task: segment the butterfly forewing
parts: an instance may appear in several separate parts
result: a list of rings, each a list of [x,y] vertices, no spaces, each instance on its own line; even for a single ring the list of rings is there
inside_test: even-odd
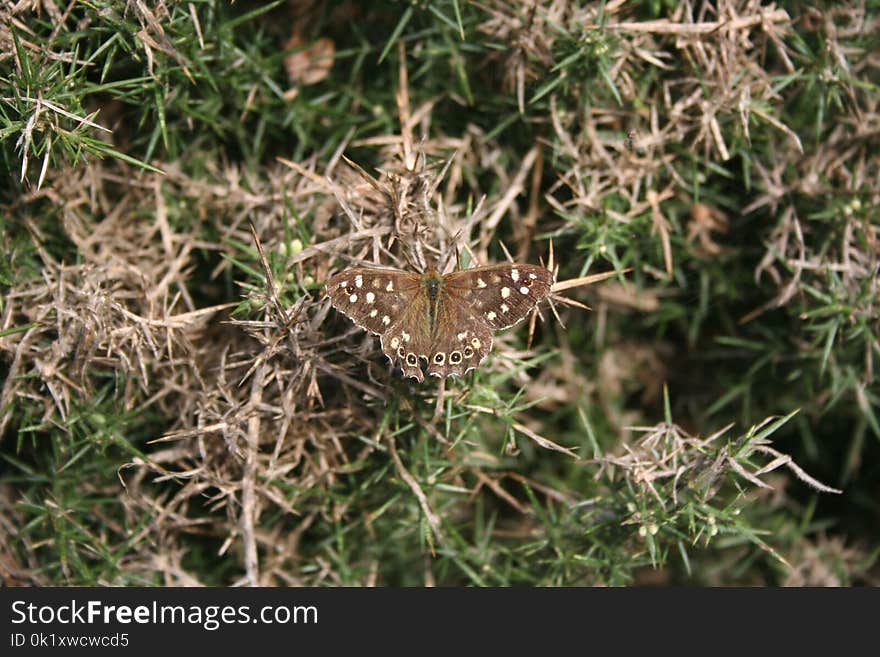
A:
[[[549,295],[553,281],[553,274],[545,268],[533,265],[509,263],[476,268],[448,274],[445,278],[445,289],[449,298],[460,298],[471,310],[476,317],[484,322],[493,330],[503,329],[513,325],[525,318],[532,309]]]
[[[404,311],[411,305],[413,297],[419,294],[421,287],[421,280],[419,276],[405,271],[375,268],[349,268],[331,277],[327,284],[327,292],[334,307],[349,317],[359,326],[379,335],[386,333],[393,324],[400,319]]]

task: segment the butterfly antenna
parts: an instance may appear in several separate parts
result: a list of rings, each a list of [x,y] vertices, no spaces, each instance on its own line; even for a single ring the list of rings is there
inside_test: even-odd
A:
[[[402,251],[402,255],[404,259],[407,263],[411,269],[418,271],[419,269],[410,256],[406,250]]]
[[[428,269],[425,256],[420,242],[416,241],[409,248],[402,251],[402,255],[412,271],[423,273]],[[402,245],[404,243],[402,239],[401,241]]]

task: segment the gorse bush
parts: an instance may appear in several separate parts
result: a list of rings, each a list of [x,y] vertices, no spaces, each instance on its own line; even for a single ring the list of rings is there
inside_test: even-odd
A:
[[[52,0],[0,8],[0,138],[2,142],[0,354],[0,531],[4,582],[47,585],[570,585],[683,584],[853,585],[877,583],[878,388],[874,360],[880,356],[880,173],[878,165],[878,11],[869,5],[736,2],[614,4],[564,1],[64,3]],[[378,340],[330,307],[325,281],[352,265],[450,271],[508,261],[551,267],[557,281],[547,301],[517,327],[497,334],[488,359],[461,378],[410,380],[382,354]]]

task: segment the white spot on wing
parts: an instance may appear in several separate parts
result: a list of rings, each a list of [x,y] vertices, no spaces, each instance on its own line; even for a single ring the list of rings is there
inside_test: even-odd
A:
[[[501,308],[502,313],[507,313],[509,310],[509,306],[506,304],[501,304],[500,308]]]
[[[372,292],[367,292],[366,297],[366,302],[370,304],[374,303],[375,299],[375,294]]]
[[[510,289],[507,287],[503,287],[501,290],[501,294],[502,298],[508,298],[510,295]]]
[[[518,281],[519,277],[519,273],[517,269],[515,269],[515,268],[511,270],[511,278],[514,282]]]
[[[478,278],[477,281],[477,287],[482,288],[488,287],[486,283],[482,278]]]
[[[464,331],[462,332],[457,334],[457,338],[459,341],[463,341],[467,336],[468,335],[468,331]]]
[[[363,283],[363,276],[359,274],[355,276],[355,284],[357,288],[358,288],[362,287]]]
[[[389,316],[388,315],[384,315],[386,316],[383,316],[382,321],[383,325],[389,325],[391,321]]]
[[[497,316],[495,312],[493,311],[491,311],[487,313],[487,319],[490,321],[494,320]]]
[[[526,286],[522,286],[519,290],[521,294],[526,295],[529,293],[529,288]]]
[[[373,309],[370,313],[370,317],[374,318],[375,317],[378,315],[378,311],[377,309]]]
[[[391,280],[390,279],[386,287],[386,291],[391,292],[392,292],[394,288],[393,285],[393,281]]]
[[[351,294],[349,298],[349,300],[352,304],[353,303],[357,302],[358,298],[357,294]]]

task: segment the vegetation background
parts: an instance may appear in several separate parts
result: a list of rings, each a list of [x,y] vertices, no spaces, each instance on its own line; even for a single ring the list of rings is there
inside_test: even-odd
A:
[[[877,377],[880,246],[879,7],[874,3],[499,0],[272,2],[19,0],[0,7],[0,232],[0,574],[7,585],[224,585],[830,585],[877,584],[880,539],[880,432]],[[551,240],[559,282],[608,271],[611,279],[558,292],[593,308],[591,313],[556,298],[537,323],[501,333],[485,366],[461,379],[415,383],[387,365],[376,340],[330,309],[321,284],[352,261],[397,265],[460,254],[462,265],[504,261],[503,243],[517,261],[548,262]],[[247,221],[254,222],[271,271],[275,305]]]

